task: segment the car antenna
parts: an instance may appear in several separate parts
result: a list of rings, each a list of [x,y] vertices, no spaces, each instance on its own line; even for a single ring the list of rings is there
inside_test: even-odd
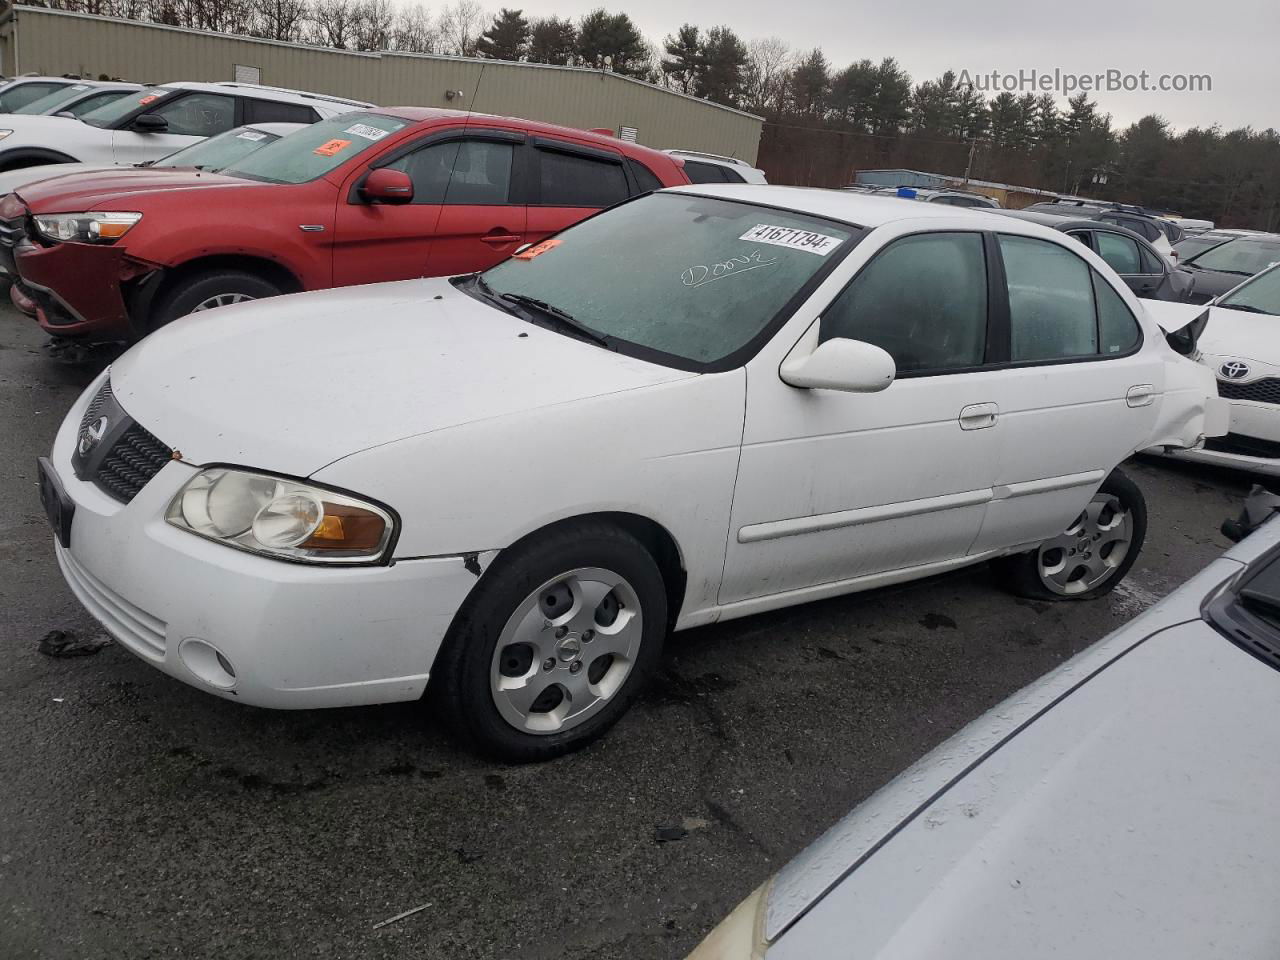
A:
[[[430,264],[437,247],[435,239],[438,234],[440,223],[446,208],[450,191],[463,144],[463,140],[455,141],[456,147],[434,225],[430,235],[431,239],[428,246],[426,261],[424,265],[423,276],[430,277]],[[487,66],[487,60],[481,60],[481,67],[473,93],[469,101],[463,127],[464,131],[470,126],[476,102]]]

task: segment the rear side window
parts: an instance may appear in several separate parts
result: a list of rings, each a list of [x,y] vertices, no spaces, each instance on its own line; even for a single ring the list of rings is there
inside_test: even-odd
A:
[[[638,185],[640,193],[652,192],[663,188],[662,182],[645,164],[632,158],[630,162],[633,175]]]
[[[998,239],[1004,262],[1008,286],[1011,332],[1010,357],[1015,362],[1041,361],[1085,356],[1098,353],[1097,322],[1090,268],[1083,260],[1054,243],[1027,237],[1000,235]]]
[[[1095,271],[1091,271],[1097,305],[1100,352],[1103,356],[1123,354],[1134,348],[1139,342],[1139,329],[1138,322],[1117,292]]]
[[[454,140],[428,146],[404,156],[388,166],[409,174],[414,186],[413,204],[484,205],[501,205],[509,203],[514,147],[512,143],[477,140]]]
[[[1142,265],[1142,273],[1147,274],[1163,274],[1164,270],[1163,263],[1155,252],[1151,249],[1145,246],[1140,246],[1140,250]]]
[[[1103,231],[1099,231],[1095,234],[1099,256],[1118,273],[1123,275],[1141,273],[1141,260],[1137,242],[1130,238]]]
[[[892,355],[900,372],[940,371],[980,366],[985,358],[987,307],[986,267],[982,236],[976,233],[934,233],[905,237],[890,244],[872,260],[826,310],[821,319],[820,340],[843,337],[874,343]]]
[[[725,183],[726,179],[723,174],[723,168],[718,165],[685,159],[684,170],[690,181],[695,184],[718,183]]]
[[[303,105],[253,99],[244,99],[244,123],[286,122],[311,124],[319,118],[313,108]]]
[[[604,208],[626,199],[630,193],[624,170],[620,162],[571,153],[545,149],[539,151],[540,167],[540,204],[550,206],[585,207]]]

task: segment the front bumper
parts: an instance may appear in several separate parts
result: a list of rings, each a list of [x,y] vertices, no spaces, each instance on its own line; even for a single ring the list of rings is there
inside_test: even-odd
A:
[[[434,658],[459,606],[478,580],[460,557],[406,560],[375,567],[323,567],[270,560],[208,541],[167,524],[162,517],[167,503],[198,468],[177,460],[168,463],[125,505],[73,474],[71,458],[79,421],[94,386],[70,412],[56,439],[51,462],[75,507],[69,549],[55,547],[64,578],[85,607],[122,646],[170,676],[210,693],[257,706],[275,708],[333,707],[410,700],[422,696]]]
[[[37,321],[46,332],[54,335],[104,341],[126,340],[132,331],[121,285],[123,278],[131,272],[121,247],[68,242],[43,247],[26,239],[13,248],[16,270],[26,293],[35,304]]]
[[[1171,449],[1163,452],[1176,459],[1228,467],[1268,476],[1280,476],[1280,405],[1238,400],[1227,401],[1229,410],[1229,428],[1226,436],[1208,441],[1201,449]]]

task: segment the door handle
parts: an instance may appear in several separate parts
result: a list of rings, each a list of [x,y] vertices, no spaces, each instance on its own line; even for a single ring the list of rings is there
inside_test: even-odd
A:
[[[991,402],[968,405],[961,409],[959,416],[959,423],[962,430],[978,430],[992,427],[996,424],[998,417],[998,408],[997,404]]]
[[[1152,404],[1155,394],[1153,385],[1148,384],[1136,385],[1129,388],[1126,395],[1126,402],[1129,407],[1134,408],[1142,407]]]
[[[482,241],[493,246],[497,246],[519,242],[522,236],[506,232],[504,228],[495,228],[481,237]]]

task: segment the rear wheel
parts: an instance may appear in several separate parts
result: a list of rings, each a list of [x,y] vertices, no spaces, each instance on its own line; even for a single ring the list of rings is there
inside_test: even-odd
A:
[[[277,285],[256,274],[241,270],[225,269],[205,272],[178,281],[158,302],[152,313],[150,329],[155,329],[183,316],[216,308],[278,295],[283,292]]]
[[[1065,531],[1031,551],[998,560],[994,565],[1009,589],[1022,596],[1044,600],[1093,599],[1109,593],[1123,578],[1136,560],[1144,543],[1147,523],[1146,503],[1141,490],[1121,470],[1114,470],[1084,510]]]
[[[661,574],[652,556],[633,536],[611,525],[589,522],[565,528],[501,554],[468,599],[451,630],[433,668],[432,696],[458,734],[486,753],[517,762],[544,760],[575,750],[604,733],[624,713],[658,661],[667,625],[666,593]]]

